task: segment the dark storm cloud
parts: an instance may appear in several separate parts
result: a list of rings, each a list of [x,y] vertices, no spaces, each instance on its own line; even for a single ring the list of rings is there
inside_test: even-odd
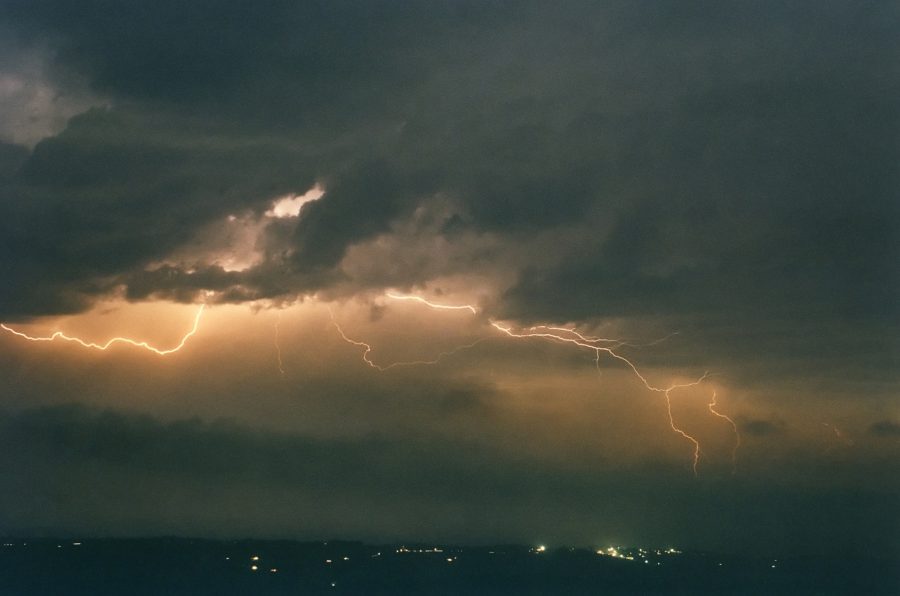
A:
[[[3,420],[4,440],[8,445],[28,444],[30,454],[86,463],[94,462],[111,468],[138,469],[150,475],[161,474],[226,484],[230,483],[298,487],[314,492],[328,492],[336,489],[376,491],[380,485],[388,496],[415,495],[437,491],[449,498],[457,496],[464,486],[493,484],[500,488],[513,482],[512,478],[525,472],[510,461],[495,469],[486,468],[476,445],[455,444],[429,436],[385,437],[377,435],[355,439],[327,439],[252,429],[226,419],[209,423],[194,419],[165,423],[152,417],[72,405],[29,410],[5,416]],[[447,399],[471,401],[471,396],[454,392]]]
[[[297,150],[285,150],[267,141],[243,139],[239,143],[215,134],[205,138],[181,133],[179,117],[159,120],[129,113],[126,109],[110,110],[96,109],[72,119],[64,133],[41,142],[0,192],[0,225],[3,237],[1,268],[7,281],[0,293],[0,304],[5,315],[52,313],[82,308],[91,295],[107,291],[116,283],[115,277],[129,271],[138,271],[189,240],[198,227],[237,210],[265,207],[266,200],[292,189],[312,186],[313,179]],[[59,301],[68,293],[83,295],[68,305]]]
[[[57,49],[56,70],[81,73],[114,107],[75,118],[65,132],[40,144],[4,191],[4,276],[12,282],[0,302],[4,315],[83,307],[92,295],[134,278],[143,280],[131,297],[153,294],[141,270],[187,240],[198,227],[237,209],[259,210],[278,193],[303,192],[317,179],[327,188],[326,199],[308,206],[278,253],[227,290],[237,299],[303,292],[331,283],[347,248],[385,232],[430,197],[446,196],[458,206],[457,228],[502,234],[512,251],[537,230],[583,234],[577,246],[550,245],[545,263],[519,262],[521,276],[500,306],[508,316],[570,320],[621,314],[683,314],[727,310],[750,319],[775,312],[789,317],[856,316],[896,319],[898,143],[896,7],[833,2],[810,10],[778,4],[743,6],[700,3],[674,8],[649,3],[571,4],[563,12],[531,3],[209,3],[119,3],[7,2],[3,13],[21,43],[47,42]],[[160,292],[185,297],[210,276],[172,275]],[[424,272],[409,271],[409,283],[425,282]],[[212,276],[209,289],[223,289],[221,276]]]
[[[160,533],[311,537],[320,533],[378,539],[471,540],[488,532],[495,539],[554,540],[564,536],[588,545],[615,539],[662,545],[677,537],[682,544],[696,541],[728,550],[757,546],[771,553],[802,545],[806,552],[836,549],[893,549],[896,535],[873,530],[892,519],[896,476],[871,474],[873,465],[884,466],[886,462],[856,462],[852,472],[859,481],[851,490],[836,489],[823,496],[814,489],[772,483],[754,484],[753,474],[732,484],[702,480],[652,464],[642,468],[613,467],[601,473],[587,474],[482,449],[465,441],[422,436],[327,439],[258,430],[227,421],[207,423],[189,419],[164,422],[149,416],[71,406],[5,412],[0,415],[0,469],[8,480],[0,497],[0,530],[32,533],[50,527],[63,532],[130,534]],[[807,475],[811,460],[800,457],[791,472]],[[714,536],[721,523],[732,529],[728,536]],[[680,503],[678,515],[671,515],[672,502]],[[826,470],[835,473],[834,461]]]

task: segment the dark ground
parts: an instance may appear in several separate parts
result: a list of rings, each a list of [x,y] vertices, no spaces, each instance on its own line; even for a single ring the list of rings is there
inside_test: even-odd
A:
[[[533,547],[501,546],[472,548],[426,545],[376,546],[353,542],[221,541],[167,538],[74,540],[18,539],[4,539],[0,551],[0,594],[7,596],[201,595],[364,594],[881,594],[900,594],[900,562],[876,558],[809,557],[767,558],[760,556],[737,557],[695,552],[674,553],[620,549],[618,553],[634,560],[601,556],[589,549],[551,549],[539,553]]]

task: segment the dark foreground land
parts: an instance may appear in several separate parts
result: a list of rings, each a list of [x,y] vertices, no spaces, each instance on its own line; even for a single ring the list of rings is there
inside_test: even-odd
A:
[[[76,595],[181,595],[412,594],[900,594],[900,563],[880,558],[822,558],[798,556],[776,559],[756,554],[742,557],[650,549],[604,549],[601,554],[594,550],[509,546],[471,548],[428,545],[375,546],[352,542],[220,541],[165,538],[144,539],[34,540],[6,538],[0,548],[0,594],[5,596]]]

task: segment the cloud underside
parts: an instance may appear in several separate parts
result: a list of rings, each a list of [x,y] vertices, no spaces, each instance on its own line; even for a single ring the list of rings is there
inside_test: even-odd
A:
[[[554,11],[526,3],[517,8],[477,3],[358,6],[354,3],[278,3],[262,8],[227,2],[209,10],[164,2],[145,9],[10,3],[3,12],[19,47],[48,46],[53,57],[48,69],[63,93],[74,79],[85,81],[106,106],[84,112],[26,154],[9,144],[0,153],[3,286],[0,307],[3,318],[77,311],[110,292],[189,301],[208,289],[231,301],[427,284],[462,272],[507,273],[493,290],[498,312],[522,318],[578,319],[644,313],[736,312],[751,317],[765,311],[784,316],[876,316],[896,321],[897,146],[896,39],[884,22],[897,22],[893,8],[861,9],[850,3],[821,8],[817,18],[776,4],[735,9],[711,5],[696,11],[625,4]],[[229,216],[256,223],[258,262],[245,271],[227,271],[219,253],[197,241],[227,234]],[[327,194],[290,221],[268,221],[264,215],[278,196],[302,193],[319,183]]]

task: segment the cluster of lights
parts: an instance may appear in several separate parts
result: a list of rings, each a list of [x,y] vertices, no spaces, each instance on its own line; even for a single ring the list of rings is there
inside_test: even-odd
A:
[[[628,560],[632,560],[635,558],[630,555],[626,555],[620,552],[617,547],[608,547],[605,551],[601,549],[597,550],[597,554],[603,556],[609,556],[614,558],[618,558]]]
[[[252,555],[250,558],[251,563],[249,568],[251,572],[256,572],[260,570],[261,558],[257,555]],[[278,569],[274,567],[268,569],[268,572],[273,574],[278,572]],[[226,557],[226,561],[230,559],[229,557]]]
[[[650,563],[649,556],[656,555],[657,557],[671,555],[679,555],[683,552],[674,548],[660,549],[649,551],[643,548],[623,550],[615,546],[610,546],[604,549],[598,549],[596,552],[597,555],[630,561],[640,560],[646,564]],[[658,560],[655,564],[659,565],[661,564]]]
[[[404,546],[401,546],[394,551],[398,554],[407,553],[442,553],[445,551],[441,548],[437,547],[426,548],[410,549]],[[378,553],[379,556],[382,553]]]

